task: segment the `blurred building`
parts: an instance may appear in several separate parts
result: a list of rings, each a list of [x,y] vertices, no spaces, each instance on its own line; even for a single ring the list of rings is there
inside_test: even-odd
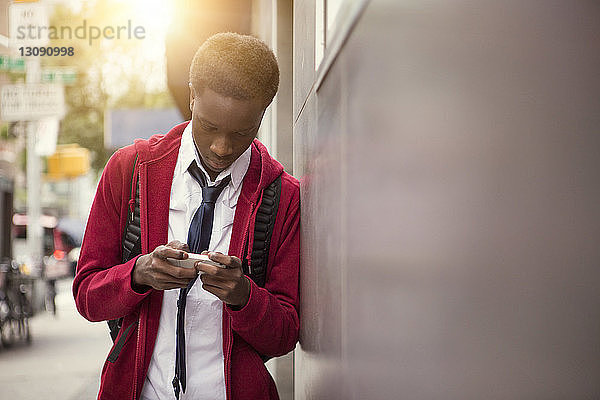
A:
[[[106,148],[115,149],[131,144],[137,138],[147,139],[154,134],[167,132],[174,126],[184,121],[183,120],[179,111],[174,109],[129,109],[105,110],[104,131],[104,143]]]
[[[12,249],[10,237],[11,233],[10,231],[13,208],[13,200],[14,186],[12,180],[3,173],[0,173],[0,250],[0,260],[5,259],[10,259],[12,256]]]
[[[10,234],[13,207],[14,189],[14,173],[15,151],[13,144],[9,143],[5,137],[0,136],[0,262],[5,258],[12,258],[12,250]],[[0,35],[6,37],[8,34],[7,0],[0,0]],[[8,43],[0,42],[0,57],[4,57],[9,55],[9,50],[5,45]],[[5,74],[0,72],[0,87],[9,82]],[[8,133],[8,124],[4,123],[0,119],[0,132]]]

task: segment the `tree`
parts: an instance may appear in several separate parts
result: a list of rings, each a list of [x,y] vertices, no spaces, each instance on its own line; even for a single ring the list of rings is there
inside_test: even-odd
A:
[[[150,63],[145,55],[139,40],[123,39],[97,39],[90,44],[89,39],[68,38],[66,34],[62,37],[53,39],[50,46],[73,47],[74,53],[73,57],[45,57],[44,64],[48,65],[76,67],[78,75],[76,82],[64,89],[67,106],[67,114],[62,119],[58,143],[76,143],[91,150],[92,168],[96,171],[101,171],[113,150],[104,148],[104,115],[108,108],[163,108],[172,106],[172,101],[166,87],[148,87],[147,79],[162,72],[156,66],[164,61],[164,54],[156,54],[157,60]],[[109,26],[115,27],[125,24],[132,16],[132,11],[126,2],[111,0],[83,2],[80,10],[74,10],[64,5],[57,5],[49,25],[59,28],[70,27],[72,32],[85,21],[87,27],[94,26],[102,28]]]

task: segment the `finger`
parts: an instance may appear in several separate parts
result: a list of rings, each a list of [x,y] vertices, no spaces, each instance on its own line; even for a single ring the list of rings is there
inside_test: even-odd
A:
[[[159,258],[164,259],[168,257],[178,259],[184,259],[188,257],[187,253],[184,251],[176,249],[171,247],[165,246],[159,246],[153,251],[153,255]]]
[[[202,282],[204,284],[221,288],[221,282],[217,282],[214,278],[209,275],[205,274],[201,274],[200,276],[199,274],[199,278]]]
[[[174,248],[178,250],[182,250],[188,252],[189,252],[189,248],[188,244],[182,242],[178,240],[174,240],[170,242],[169,242],[166,246]]]
[[[238,257],[234,256],[230,256],[231,260],[231,264],[229,265],[233,265],[236,269],[237,268],[241,269],[242,267],[242,262]]]
[[[167,269],[165,272],[171,276],[179,280],[189,280],[193,279],[198,276],[198,274],[196,270],[192,268],[185,268],[174,266],[174,267]]]
[[[167,261],[162,261],[162,260],[156,263],[157,269],[162,273],[168,275],[177,279],[185,279],[190,280],[197,276],[197,272],[194,268],[190,268],[180,267],[172,264]]]
[[[226,291],[216,286],[211,285],[207,284],[203,284],[202,287],[205,290],[213,294],[219,298],[219,299],[223,300],[227,295]]]
[[[243,274],[241,270],[235,269],[228,269],[218,268],[215,274],[205,273],[200,273],[200,278],[202,282],[216,286],[229,291],[234,290],[240,283],[240,279],[243,278]]]
[[[178,240],[173,240],[173,241],[168,242],[166,246],[171,247],[178,249],[180,249],[183,244],[183,243]]]
[[[186,287],[192,279],[182,278],[177,278],[165,273],[159,272],[161,271],[157,271],[152,274],[152,287],[159,290],[164,290],[176,288]]]
[[[235,268],[227,266],[223,267],[211,265],[201,261],[197,261],[195,265],[195,269],[200,273],[200,272],[208,274],[208,275],[220,277],[224,279],[238,279],[243,273],[242,268]]]
[[[224,289],[231,288],[236,285],[232,279],[228,279],[216,276],[206,274],[202,274],[199,276],[200,280],[204,283]]]
[[[217,252],[210,252],[208,255],[211,260],[215,261],[228,266],[228,268],[241,268],[242,264],[240,259],[238,257],[234,256],[225,255],[221,253]]]
[[[200,253],[203,255],[208,255],[209,253],[209,251],[207,250],[205,250]]]
[[[154,288],[158,289],[159,290],[166,290],[186,287],[189,285],[189,281],[177,281],[166,280],[166,281],[155,282]]]
[[[196,271],[205,273],[209,275],[217,275],[225,268],[218,267],[198,261],[195,265],[195,269]]]
[[[154,288],[158,290],[167,290],[183,288],[187,287],[189,284],[189,282],[177,282],[165,281],[167,282],[162,282],[156,286]]]

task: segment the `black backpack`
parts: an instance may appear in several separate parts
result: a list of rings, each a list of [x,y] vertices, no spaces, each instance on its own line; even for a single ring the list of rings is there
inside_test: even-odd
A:
[[[243,272],[253,280],[260,288],[265,285],[270,242],[278,208],[281,189],[281,176],[278,176],[263,192],[262,200],[256,214],[254,234],[254,239],[252,247],[250,266],[247,261],[248,241],[245,245],[242,261]],[[122,263],[127,262],[141,253],[140,203],[139,182],[136,186],[134,207],[127,220],[123,240],[123,248]],[[115,341],[122,326],[122,318],[107,321],[113,342]],[[134,183],[134,172],[137,159],[136,154],[132,176],[132,186]]]

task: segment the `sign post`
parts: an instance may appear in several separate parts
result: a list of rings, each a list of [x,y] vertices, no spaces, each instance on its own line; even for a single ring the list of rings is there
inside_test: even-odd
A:
[[[1,95],[2,118],[6,120],[20,120],[27,121],[27,211],[28,215],[27,244],[32,269],[40,268],[43,254],[42,241],[43,230],[40,223],[41,209],[40,197],[41,161],[35,150],[36,148],[38,125],[37,120],[52,116],[54,111],[57,117],[64,113],[64,95],[61,88],[40,85],[41,71],[39,57],[29,57],[25,59],[26,85],[9,85],[8,89],[3,87]],[[48,26],[48,16],[46,6],[38,2],[21,1],[11,3],[8,10],[9,28],[9,47],[16,49],[20,47],[36,47],[45,46],[48,42],[48,38],[39,34],[40,28]],[[49,104],[52,99],[60,101],[55,105]]]
[[[4,85],[1,89],[0,94],[0,107],[1,119],[5,121],[33,121],[43,119],[49,117],[59,117],[63,116],[65,111],[64,100],[64,90],[62,85],[49,83],[27,83],[23,84]]]
[[[64,85],[70,85],[74,84],[77,78],[77,73],[75,68],[71,67],[54,67],[50,68],[42,68],[41,81],[46,83],[61,83]]]
[[[14,2],[9,5],[9,47],[17,49],[20,47],[39,47],[47,45],[49,40],[47,35],[43,35],[41,27],[48,27],[48,15],[46,5],[38,2]]]
[[[0,55],[0,71],[19,72],[25,72],[25,62],[24,58],[18,57],[13,57],[5,55]]]

